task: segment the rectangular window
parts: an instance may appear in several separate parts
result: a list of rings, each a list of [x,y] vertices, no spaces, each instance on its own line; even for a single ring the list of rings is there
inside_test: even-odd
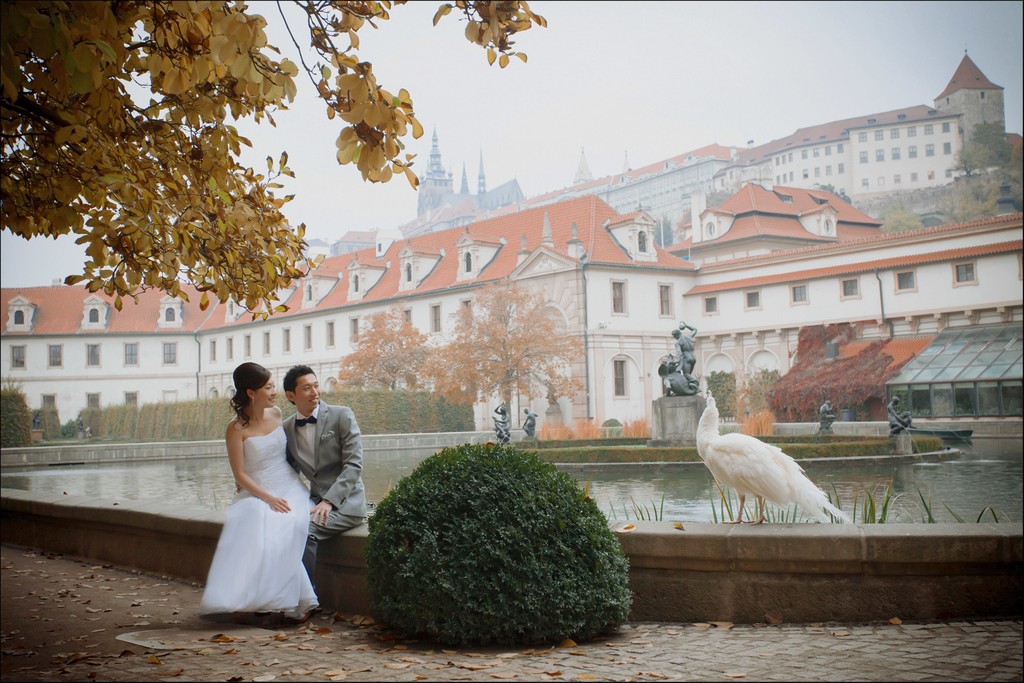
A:
[[[350,344],[356,344],[359,339],[359,317],[354,317],[350,318],[349,335],[349,340]]]
[[[177,342],[163,342],[163,365],[177,365]]]
[[[717,297],[715,296],[704,297],[704,312],[707,314],[715,314],[718,312]]]
[[[897,128],[895,128],[890,130],[890,139],[899,139],[900,137],[900,130]]]
[[[935,151],[934,144],[926,144],[926,152],[925,150],[926,157],[931,157],[935,155]]]
[[[308,351],[312,350],[313,342],[312,327],[311,323],[303,326],[303,332],[304,350]]]
[[[817,178],[821,177],[821,171],[820,167],[815,167],[814,172],[814,177]]]
[[[271,336],[269,331],[265,331],[263,334],[263,341],[262,350],[264,356],[270,355],[271,349]]]
[[[916,137],[916,126],[910,126],[907,130],[907,136],[910,137]]]
[[[124,392],[124,404],[131,406],[138,406],[138,393],[134,391],[129,392]]]
[[[25,355],[26,347],[22,345],[11,346],[11,351],[10,364],[11,368],[25,368]]]
[[[826,168],[825,172],[826,176],[831,176],[832,174],[832,166],[828,165],[824,168]]]
[[[869,179],[867,178],[863,178],[861,182],[862,187],[866,189],[869,187]]]
[[[98,367],[100,364],[100,348],[99,344],[86,344],[86,363],[87,367]]]
[[[845,173],[845,164],[840,162],[837,166],[837,171],[840,175],[841,174]]]
[[[942,132],[945,133],[949,133],[951,129],[951,124],[948,122],[943,122],[942,125]]]
[[[975,267],[974,262],[969,262],[967,263],[963,263],[955,264],[955,285],[972,284],[976,284]]]
[[[233,360],[233,338],[229,337],[226,341],[226,357],[228,361]]]
[[[912,172],[910,178],[910,179],[912,183],[916,183],[918,180],[918,173],[914,172]]]
[[[842,280],[841,285],[842,298],[859,297],[859,279],[845,279],[847,280]]]
[[[244,358],[251,358],[252,352],[251,334],[245,334],[243,340]]]
[[[933,126],[932,124],[928,124],[924,126],[924,134],[927,135],[932,135],[934,131],[933,130]]]
[[[806,149],[801,151],[801,158],[803,159],[807,159],[808,157],[808,152]]]
[[[866,132],[860,132],[858,135],[858,142],[867,142],[868,138]]]
[[[912,145],[908,147],[908,157],[911,158],[917,158],[917,147],[916,145]]]
[[[820,157],[820,149],[818,148],[814,148],[813,151],[813,157]]]
[[[403,314],[405,322],[412,324],[413,312],[411,308],[403,309]]]
[[[803,179],[808,179],[809,177],[809,173],[808,169],[803,169],[802,171],[802,175]]]
[[[807,285],[802,284],[800,285],[795,285],[791,287],[791,303],[797,304],[800,303],[808,303],[808,298]]]
[[[56,395],[52,394],[42,394],[41,397],[41,403],[44,408],[56,408]]]
[[[626,397],[626,360],[616,360],[613,362],[614,372],[614,395],[617,397]]]
[[[838,143],[840,144],[837,144],[837,154],[842,154],[844,151],[844,146],[842,143]]]
[[[97,409],[100,408],[100,393],[86,393],[86,404],[87,408]]]
[[[916,287],[915,271],[903,271],[896,274],[897,279],[896,286],[897,291],[907,291],[914,290]]]
[[[53,368],[57,368],[62,367],[62,345],[48,345],[48,367]]]
[[[671,285],[659,285],[659,308],[661,316],[672,316],[671,303]]]
[[[877,183],[879,187],[881,187],[885,185],[885,177],[880,175],[877,179]]]
[[[291,338],[290,337],[290,329],[283,329],[282,332],[282,353],[290,353]]]
[[[899,174],[895,174],[893,178],[893,183],[896,184],[900,184],[901,182],[901,175]]]
[[[441,308],[440,304],[435,304],[430,306],[430,329],[431,333],[441,333]]]
[[[216,340],[211,340],[209,343],[209,362],[215,362],[217,357]]]
[[[625,305],[625,283],[620,281],[611,283],[612,291],[612,313],[623,314],[626,312]]]
[[[876,150],[875,154],[876,162],[883,162],[885,161],[885,157],[884,150],[878,149],[880,150]]]
[[[824,150],[826,151],[824,152],[826,156],[830,156],[832,154],[832,150],[831,146],[825,146]]]
[[[884,140],[884,131],[882,130],[875,130],[874,133],[874,138],[877,142],[878,141]]]
[[[333,348],[335,345],[335,329],[333,321],[327,321],[325,329],[325,343],[328,348]]]
[[[745,309],[758,309],[761,307],[760,296],[760,291],[750,291],[745,293]]]
[[[859,162],[863,164],[863,163],[867,163],[869,159],[869,156],[867,151],[861,151],[859,154]]]
[[[891,156],[890,154],[892,160],[901,160],[901,149],[898,147],[893,147],[891,150]]]
[[[945,155],[949,155],[952,153],[951,144],[950,142],[947,142],[943,143],[943,152]]]

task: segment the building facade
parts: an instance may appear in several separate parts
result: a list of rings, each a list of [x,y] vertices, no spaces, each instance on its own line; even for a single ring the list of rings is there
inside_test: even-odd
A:
[[[658,221],[644,210],[621,214],[595,196],[582,197],[413,238],[379,236],[374,247],[326,258],[316,270],[279,296],[290,310],[260,321],[234,302],[212,305],[208,310],[150,291],[118,313],[108,297],[73,286],[2,289],[2,376],[24,390],[32,408],[54,404],[65,422],[87,406],[182,400],[231,394],[232,369],[245,360],[269,367],[279,383],[288,368],[301,362],[314,368],[327,390],[333,387],[341,359],[354,349],[363,317],[398,306],[419,330],[439,342],[453,331],[453,315],[488,283],[508,278],[541,295],[566,334],[578,339],[584,351],[569,370],[586,388],[572,397],[519,396],[513,415],[528,406],[544,420],[591,421],[650,419],[652,402],[663,394],[658,365],[672,349],[671,331],[684,320],[697,328],[698,375],[718,370],[735,372],[740,380],[761,368],[787,372],[792,366],[801,327],[849,321],[862,339],[918,337],[957,327],[1022,322],[1021,214],[891,235],[846,219],[840,204],[819,205],[811,223],[797,215],[763,215],[743,210],[743,201],[758,203],[765,193],[804,201],[795,189],[761,188],[743,191],[720,217],[739,214],[756,224],[777,223],[777,233],[760,239],[786,239],[759,253],[739,225],[702,240],[702,248],[715,250],[714,260],[685,259],[655,243]],[[477,427],[488,430],[496,398],[475,406]]]

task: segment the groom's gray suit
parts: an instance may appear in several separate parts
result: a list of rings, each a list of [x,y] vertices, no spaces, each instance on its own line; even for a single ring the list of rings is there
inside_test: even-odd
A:
[[[295,414],[286,419],[283,424],[287,439],[287,461],[310,482],[310,497],[314,505],[326,499],[333,507],[325,526],[311,520],[303,563],[315,586],[314,576],[318,541],[330,538],[364,522],[367,514],[364,486],[361,476],[362,462],[361,434],[353,411],[348,407],[319,403],[316,423],[297,427]],[[307,452],[295,432],[314,428],[313,453]]]

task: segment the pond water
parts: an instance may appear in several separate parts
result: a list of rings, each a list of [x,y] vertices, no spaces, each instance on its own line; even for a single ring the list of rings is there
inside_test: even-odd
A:
[[[858,509],[869,495],[879,507],[890,484],[894,499],[889,521],[916,522],[926,521],[929,508],[936,521],[975,521],[984,510],[984,519],[993,521],[989,507],[996,512],[1000,521],[1022,521],[1022,458],[1019,440],[978,440],[964,447],[956,459],[932,463],[912,463],[886,459],[857,463],[829,461],[804,463],[808,478],[829,494],[839,493],[842,508],[850,513],[856,498]],[[226,457],[204,457],[191,459],[92,465],[54,466],[31,469],[6,470],[0,474],[0,485],[5,488],[130,500],[150,499],[214,509],[227,507],[235,488]],[[700,463],[693,464],[570,466],[565,470],[582,485],[609,519],[651,518],[698,522],[721,520],[720,496],[706,467]],[[411,473],[423,458],[370,454],[365,458],[363,476],[369,501],[378,502],[399,479]],[[776,511],[777,519],[789,519],[790,511]],[[859,510],[855,519],[863,519]]]

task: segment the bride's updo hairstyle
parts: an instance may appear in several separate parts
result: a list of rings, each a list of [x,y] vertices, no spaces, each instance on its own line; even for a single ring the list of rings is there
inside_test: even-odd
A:
[[[233,384],[235,388],[235,394],[230,400],[230,404],[243,428],[248,426],[249,418],[246,412],[252,402],[246,390],[257,390],[265,385],[271,377],[270,371],[257,363],[247,362],[237,366],[233,373]]]

